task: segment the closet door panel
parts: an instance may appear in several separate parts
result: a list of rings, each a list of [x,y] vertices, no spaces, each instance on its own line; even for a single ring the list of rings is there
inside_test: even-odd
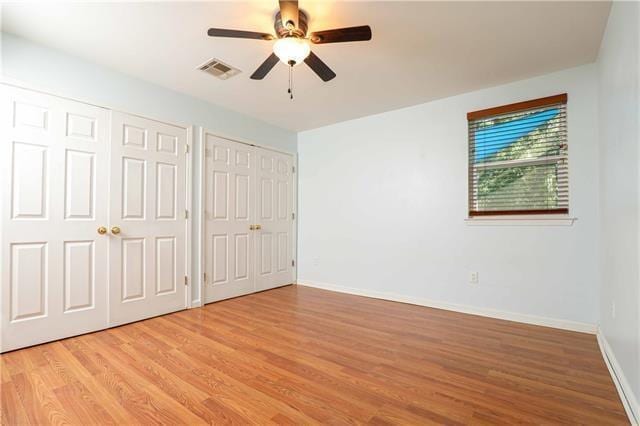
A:
[[[0,247],[2,263],[2,351],[9,350],[105,328],[107,324],[107,237],[97,233],[98,227],[107,225],[108,138],[109,114],[105,109],[36,92],[2,85],[2,138],[0,142],[0,161],[2,165],[2,197],[1,210],[2,234]]]
[[[257,235],[258,243],[255,247],[256,257],[256,290],[263,290],[293,283],[294,272],[292,262],[294,258],[293,249],[293,156],[283,154],[260,148],[255,148],[259,166],[256,170],[256,179],[259,183],[259,189],[257,193],[257,209],[258,215],[257,222],[260,226]]]
[[[252,147],[220,138],[204,131],[203,138],[205,157],[205,256],[205,271],[207,278],[205,285],[205,302],[208,303],[253,292],[255,290],[253,250],[255,231],[251,229],[255,220],[255,158]]]
[[[113,326],[184,309],[186,305],[185,278],[186,220],[186,157],[187,129],[128,114],[114,111],[112,115],[110,217],[110,261],[109,323]]]

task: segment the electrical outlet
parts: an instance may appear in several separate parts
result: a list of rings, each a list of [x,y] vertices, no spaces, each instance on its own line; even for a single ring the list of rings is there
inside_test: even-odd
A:
[[[469,283],[474,284],[478,284],[479,280],[479,277],[478,272],[471,272],[469,276]]]
[[[616,305],[614,300],[611,305],[611,318],[614,319],[615,319],[616,315]]]

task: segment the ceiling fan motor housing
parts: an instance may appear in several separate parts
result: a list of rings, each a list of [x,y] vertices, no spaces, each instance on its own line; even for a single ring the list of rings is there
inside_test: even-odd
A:
[[[287,27],[282,21],[281,12],[277,12],[275,19],[274,29],[279,38],[283,38],[289,36],[301,37],[302,38],[306,37],[308,26],[308,18],[306,14],[301,10],[299,10],[298,27],[294,28],[291,32]]]

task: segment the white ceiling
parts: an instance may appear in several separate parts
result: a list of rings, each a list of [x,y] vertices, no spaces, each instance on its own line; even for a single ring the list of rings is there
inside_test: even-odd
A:
[[[272,42],[215,38],[206,36],[206,29],[214,27],[272,32],[273,17],[277,10],[277,0],[245,2],[85,3],[4,4],[2,16],[3,30],[172,89],[255,117],[289,130],[300,131],[517,80],[595,61],[610,8],[610,2],[338,2],[300,0],[300,7],[310,15],[310,31],[368,24],[372,27],[373,39],[369,42],[332,44],[313,46],[312,50],[338,74],[334,80],[324,84],[306,65],[296,66],[294,74],[295,99],[291,102],[287,95],[287,66],[279,63],[263,81],[250,80],[249,76],[271,52]],[[224,82],[195,69],[211,57],[216,57],[242,70],[242,74]]]

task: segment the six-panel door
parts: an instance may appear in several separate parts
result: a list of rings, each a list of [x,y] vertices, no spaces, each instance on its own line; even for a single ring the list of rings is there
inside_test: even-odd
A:
[[[255,288],[254,267],[254,254],[252,249],[254,245],[255,231],[251,229],[255,222],[255,178],[254,173],[256,161],[252,147],[230,141],[205,133],[204,138],[205,168],[205,251],[206,255],[205,270],[207,281],[205,289],[205,302],[212,302],[253,292]]]
[[[185,241],[186,237],[185,216],[186,149],[187,129],[119,112],[112,113],[110,212],[110,272],[112,279],[109,288],[110,298],[110,325],[116,325],[171,312],[185,308]]]
[[[256,169],[257,193],[257,223],[261,226],[256,235],[258,240],[255,246],[256,260],[256,290],[260,291],[291,283],[293,279],[293,240],[292,236],[293,226],[293,201],[292,156],[258,148],[256,152],[258,165]]]
[[[294,278],[293,255],[293,185],[292,156],[224,139],[204,131],[203,136],[205,147],[205,268],[206,277],[205,299],[207,303],[292,283]]]
[[[108,236],[98,234],[98,227],[107,225],[108,130],[108,110],[35,92],[0,85],[2,92],[2,139],[0,143],[0,161],[2,165],[1,242],[2,276],[2,336],[0,350],[5,351],[107,327],[107,258]]]

